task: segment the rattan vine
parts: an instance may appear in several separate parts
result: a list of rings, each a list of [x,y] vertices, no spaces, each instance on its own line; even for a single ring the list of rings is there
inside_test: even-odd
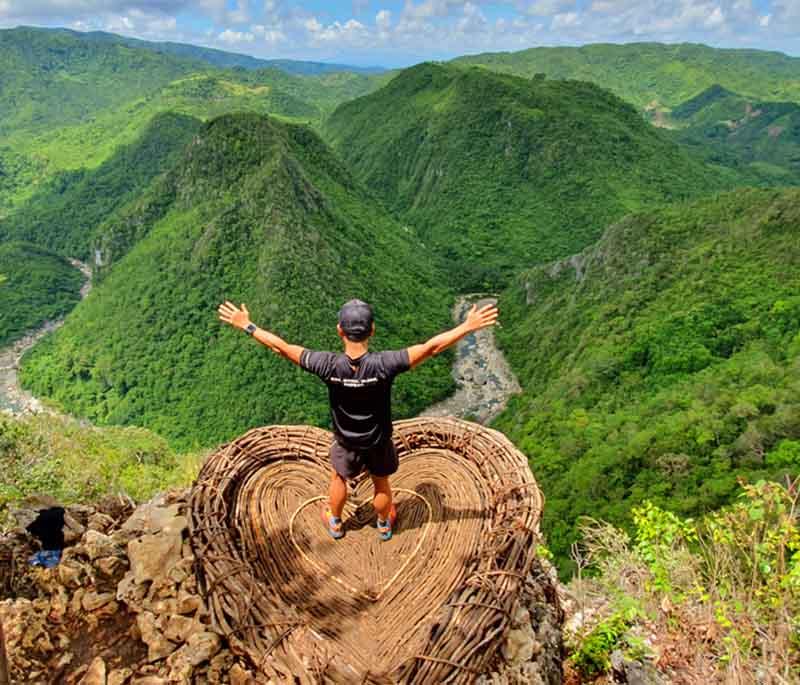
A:
[[[233,649],[247,656],[267,683],[469,683],[494,665],[513,609],[535,557],[542,497],[523,455],[499,432],[456,419],[421,418],[395,423],[394,438],[402,464],[393,482],[400,520],[394,540],[382,544],[370,526],[375,516],[369,503],[370,480],[363,476],[356,484],[345,518],[346,537],[338,542],[328,538],[318,514],[328,481],[331,433],[307,426],[277,426],[254,429],[209,457],[192,489],[190,533],[201,583],[216,630],[226,635]]]

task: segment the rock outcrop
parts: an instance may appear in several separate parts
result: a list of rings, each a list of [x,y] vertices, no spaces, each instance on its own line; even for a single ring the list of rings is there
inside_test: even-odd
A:
[[[245,656],[233,653],[225,636],[214,630],[195,573],[195,558],[188,537],[187,507],[188,490],[166,493],[136,507],[129,501],[111,498],[93,507],[65,507],[65,547],[59,565],[51,569],[31,567],[26,560],[35,550],[25,527],[35,516],[37,506],[53,506],[47,498],[15,513],[19,528],[0,539],[0,617],[4,630],[12,683],[86,685],[172,685],[220,683],[239,685],[267,682]],[[528,683],[554,684],[561,682],[561,613],[555,593],[556,581],[552,569],[537,564],[525,585],[502,651],[506,663],[478,681],[485,685]]]

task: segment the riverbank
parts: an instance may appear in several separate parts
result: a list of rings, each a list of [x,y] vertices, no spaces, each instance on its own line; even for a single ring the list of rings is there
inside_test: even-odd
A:
[[[484,329],[468,336],[458,343],[452,373],[457,385],[457,391],[450,397],[426,409],[421,415],[431,417],[452,416],[487,424],[502,412],[511,396],[522,391],[519,384],[496,343],[492,329]],[[496,304],[496,298],[472,295],[458,297],[452,311],[453,320],[457,323],[461,322],[472,305]]]
[[[40,401],[30,393],[20,387],[18,375],[20,362],[24,354],[44,336],[56,330],[64,323],[65,316],[56,320],[44,322],[39,328],[27,334],[8,347],[0,350],[0,410],[15,415],[48,411]],[[81,271],[85,278],[85,282],[80,291],[81,301],[88,295],[92,287],[92,274],[90,265],[71,258],[70,263],[76,268]]]

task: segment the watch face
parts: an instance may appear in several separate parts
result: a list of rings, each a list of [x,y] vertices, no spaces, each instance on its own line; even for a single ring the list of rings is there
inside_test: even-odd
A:
[[[250,323],[245,329],[247,333],[251,335],[256,331],[257,327],[252,323]]]

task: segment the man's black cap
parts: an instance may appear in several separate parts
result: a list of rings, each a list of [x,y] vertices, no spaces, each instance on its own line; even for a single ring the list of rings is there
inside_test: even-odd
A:
[[[369,304],[357,299],[353,299],[345,303],[341,308],[339,312],[339,324],[348,339],[354,342],[360,342],[367,339],[371,334],[373,322],[373,311]]]

